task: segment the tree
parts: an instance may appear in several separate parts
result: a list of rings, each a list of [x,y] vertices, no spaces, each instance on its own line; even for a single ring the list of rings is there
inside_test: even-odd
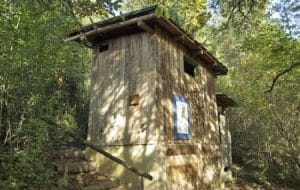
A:
[[[206,9],[207,5],[206,1],[202,0],[189,0],[185,1],[165,0],[164,1],[158,0],[141,0],[143,1],[137,0],[130,0],[124,2],[122,9],[128,11],[148,6],[153,5],[158,5],[158,14],[164,15],[171,18],[192,35],[194,35],[198,28],[203,26],[206,22],[209,17],[209,15]]]
[[[52,3],[48,6],[30,1],[2,1],[0,3],[0,22],[1,26],[0,35],[1,40],[0,49],[0,139],[0,156],[1,160],[0,173],[0,188],[11,189],[41,189],[52,186],[55,181],[55,174],[49,165],[50,151],[59,140],[63,131],[75,128],[78,124],[74,115],[85,107],[87,95],[83,82],[87,76],[88,64],[87,53],[80,46],[73,44],[67,44],[63,42],[65,34],[69,31],[74,22],[72,16],[62,11],[59,3]],[[60,124],[61,128],[49,124],[49,120]]]
[[[158,13],[172,17],[192,35],[205,44],[230,70],[229,75],[219,79],[218,89],[234,97],[238,103],[239,107],[228,112],[230,126],[233,138],[233,156],[235,163],[240,164],[249,170],[248,176],[258,183],[265,184],[269,181],[286,183],[288,181],[290,185],[299,186],[299,133],[300,103],[299,88],[300,72],[297,64],[300,59],[300,43],[298,38],[291,38],[279,24],[267,16],[266,9],[269,4],[265,1],[240,0],[236,1],[213,1],[209,4],[202,0],[174,1],[159,1],[155,0],[143,1],[128,0],[123,2],[101,0],[91,1],[56,1],[30,0],[22,1],[0,0],[0,130],[0,188],[17,189],[44,189],[56,184],[56,175],[49,165],[52,148],[58,146],[61,141],[65,142],[69,140],[63,133],[85,128],[87,123],[89,66],[90,58],[88,51],[78,44],[64,42],[64,36],[76,26],[82,29],[83,21],[94,22],[94,20],[106,18],[124,11],[155,4],[161,4]],[[217,16],[216,22],[210,22],[210,18]],[[291,7],[287,10],[297,12],[295,8]],[[209,11],[207,7],[216,11]],[[268,90],[272,93],[263,93]]]
[[[299,126],[299,104],[300,106],[299,91],[300,87],[298,82],[300,79],[299,67],[293,66],[299,59],[299,52],[300,44],[299,40],[290,37],[279,24],[275,22],[265,14],[260,14],[260,16],[253,20],[251,24],[244,28],[240,29],[236,29],[238,22],[232,23],[226,27],[213,28],[214,26],[204,28],[206,44],[216,51],[217,57],[229,67],[230,73],[225,77],[219,78],[219,82],[218,89],[234,97],[238,103],[239,107],[228,112],[229,124],[232,133],[233,149],[233,156],[234,162],[244,166],[249,179],[257,183],[267,185],[269,182],[274,183],[279,183],[296,187],[300,185],[299,164],[297,149],[300,148],[299,137],[300,133]],[[264,93],[269,89],[275,76],[285,71],[289,73],[280,75],[276,80],[276,86],[272,89],[272,93]],[[292,69],[284,70],[292,67]],[[245,18],[238,18],[242,20]]]

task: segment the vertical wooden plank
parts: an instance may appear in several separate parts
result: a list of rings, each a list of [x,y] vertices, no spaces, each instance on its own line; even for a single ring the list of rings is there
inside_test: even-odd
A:
[[[140,93],[139,115],[137,116],[139,121],[135,127],[135,134],[137,138],[134,139],[133,142],[148,143],[151,138],[151,132],[149,129],[148,117],[149,101],[149,91],[148,80],[149,74],[147,69],[148,65],[149,55],[149,46],[147,38],[147,33],[140,33],[139,36],[139,43],[138,41],[139,47],[138,45],[139,50],[140,62],[138,63],[140,67],[139,74],[139,80],[137,81],[138,85],[137,85],[139,95]]]
[[[114,40],[109,40],[108,43],[109,48],[108,50],[101,53],[100,60],[103,61],[103,65],[102,69],[99,74],[103,78],[103,82],[101,85],[102,92],[101,94],[102,98],[101,100],[100,117],[97,119],[100,119],[100,127],[98,135],[98,141],[99,141],[101,145],[110,144],[111,140],[112,142],[114,140],[110,138],[110,130],[111,130],[113,126],[115,99],[115,95],[114,91],[115,87],[115,83],[114,76],[115,78],[114,69],[114,55],[116,47],[115,40],[113,39]]]
[[[106,51],[100,53],[99,50],[99,45],[101,44],[98,44],[98,48],[97,52],[98,56],[97,60],[98,60],[97,74],[97,78],[95,83],[92,87],[97,91],[94,97],[96,99],[96,103],[92,105],[92,106],[96,108],[96,114],[94,118],[94,129],[93,133],[95,141],[95,142],[99,143],[99,139],[104,128],[104,116],[102,112],[102,108],[104,105],[104,94],[105,90],[106,76],[103,76],[102,72],[107,69],[106,65],[108,60],[107,59],[108,52]]]
[[[162,75],[161,71],[162,59],[161,45],[162,43],[161,32],[159,27],[156,27],[155,30],[157,44],[156,45],[157,56],[155,64],[156,79],[155,80],[157,84],[156,92],[155,93],[157,110],[157,114],[156,114],[158,126],[159,126],[159,142],[162,143],[165,141],[166,136],[165,131],[166,133],[165,126],[164,111],[163,113],[164,108],[163,103],[164,105],[164,101],[162,97],[163,85]]]
[[[122,108],[122,116],[124,119],[123,124],[124,124],[122,132],[122,144],[124,144],[126,143],[126,139],[124,136],[126,128],[127,121],[128,99],[128,79],[127,66],[127,62],[126,47],[127,49],[126,37],[123,37],[119,40],[121,40],[121,57],[120,61],[122,66],[122,69],[120,75],[122,83],[122,104],[121,102]]]
[[[159,105],[161,109],[161,115],[163,135],[163,139],[164,141],[168,141],[169,138],[168,133],[169,130],[167,125],[166,112],[165,87],[166,86],[165,81],[165,45],[164,47],[165,42],[163,36],[161,28],[158,28],[159,40],[158,53],[159,57],[159,61],[157,67],[158,72],[159,76],[159,95],[158,99],[160,99],[161,104]]]
[[[173,84],[171,85],[170,85],[168,93],[168,106],[169,114],[168,116],[169,128],[172,141],[175,137],[174,136],[174,124],[173,105],[173,96],[176,95],[180,95],[178,91],[176,91],[176,85],[175,87],[176,77],[175,67],[174,58],[175,54],[174,56],[175,51],[173,41],[170,35],[165,34],[166,36],[167,41],[168,45],[168,68],[167,66],[168,79],[167,79],[169,84]]]
[[[93,87],[95,84],[97,75],[98,59],[97,60],[98,54],[98,45],[93,46],[92,61],[91,82],[91,86],[90,93],[91,95],[89,115],[88,121],[89,119],[88,126],[88,134],[87,141],[92,142],[94,139],[93,133],[94,131],[94,120],[96,108],[97,107],[91,106],[94,105],[96,100],[95,95],[95,90]]]
[[[213,134],[211,135],[214,137],[214,141],[216,145],[218,141],[218,117],[216,100],[215,85],[215,81],[214,77],[212,73],[209,73],[208,76],[208,92],[209,102],[208,102],[210,110],[209,109],[210,119],[210,127]]]
[[[151,125],[150,125],[152,132],[155,137],[153,140],[153,143],[156,144],[159,142],[159,137],[160,133],[159,128],[160,128],[160,124],[157,119],[161,120],[160,116],[158,113],[158,108],[157,104],[158,100],[156,96],[156,91],[158,86],[157,75],[157,71],[156,71],[158,59],[158,50],[157,52],[158,44],[158,39],[156,34],[155,33],[153,34],[148,36],[149,49],[150,53],[149,52],[148,66],[149,64],[148,70],[150,74],[148,81],[148,84],[150,92],[149,96],[150,98],[150,103],[149,101],[150,109],[150,113]]]
[[[101,95],[101,102],[98,104],[101,105],[100,114],[101,127],[100,131],[99,140],[100,144],[105,145],[118,145],[123,144],[124,130],[126,123],[126,113],[125,86],[125,41],[121,38],[117,38],[109,41],[109,49],[106,54],[105,52],[101,53],[103,56],[102,58],[105,62],[103,70],[98,74],[104,79],[100,81],[104,81],[101,86],[102,91]]]
[[[164,138],[163,136],[164,141],[168,141],[169,139],[169,130],[167,121],[167,117],[166,98],[166,93],[167,93],[165,88],[166,86],[165,78],[166,74],[166,55],[165,39],[163,38],[163,34],[161,29],[159,27],[159,38],[160,38],[159,42],[158,53],[159,55],[158,72],[160,76],[159,87],[160,85],[159,92],[159,98],[161,102],[161,104],[160,106],[162,110],[162,115],[161,113],[163,124]]]
[[[181,53],[180,48],[178,44],[179,43],[174,43],[175,48],[174,57],[175,61],[174,59],[175,63],[174,63],[175,65],[175,69],[174,67],[175,71],[174,72],[176,73],[175,86],[177,92],[179,90],[180,80],[180,69],[182,64],[183,66],[183,62],[181,62],[180,55],[181,57]]]
[[[125,101],[127,102],[126,111],[126,126],[124,130],[124,142],[128,144],[129,144],[130,140],[129,134],[130,134],[131,123],[130,119],[131,115],[131,109],[128,103],[129,102],[129,98],[131,95],[132,90],[131,89],[132,84],[131,80],[132,74],[133,65],[132,60],[132,42],[131,44],[132,39],[132,35],[128,36],[127,35],[125,42],[125,78],[127,84],[126,87],[127,87]]]
[[[107,85],[106,88],[111,91],[111,101],[108,102],[109,110],[107,113],[106,118],[108,119],[108,123],[109,123],[105,130],[105,144],[108,145],[112,145],[113,143],[111,142],[115,142],[117,138],[117,134],[112,135],[113,131],[117,130],[116,129],[116,125],[115,127],[114,123],[116,116],[116,93],[117,77],[116,73],[117,65],[116,59],[117,53],[117,42],[116,38],[111,40],[112,46],[110,56],[110,65],[109,65],[111,72],[109,76],[109,81],[107,81]]]
[[[116,38],[115,41],[114,63],[114,101],[113,122],[113,130],[111,130],[111,138],[115,138],[113,142],[114,145],[123,143],[123,133],[125,125],[124,101],[124,93],[123,68],[124,64],[123,63],[124,58],[124,54],[122,46],[122,42],[121,38]]]
[[[170,141],[173,141],[174,138],[173,123],[174,118],[173,115],[172,92],[174,87],[173,84],[171,69],[172,59],[172,48],[170,36],[168,35],[164,32],[165,43],[166,51],[166,68],[165,66],[166,72],[166,79],[165,81],[167,82],[168,88],[166,88],[166,110],[167,115],[166,115],[168,131],[168,136]]]
[[[123,91],[122,84],[122,68],[121,59],[122,55],[121,50],[122,46],[120,38],[116,38],[115,41],[115,46],[113,58],[114,59],[113,64],[114,71],[113,75],[114,87],[113,92],[114,90],[114,104],[112,116],[112,128],[110,132],[113,139],[112,144],[115,145],[121,144],[122,140],[123,123],[124,119],[122,112],[122,95]]]
[[[150,40],[151,34],[145,32],[141,34],[142,36],[142,45],[141,43],[142,50],[141,55],[142,53],[142,67],[141,72],[142,74],[141,87],[143,103],[142,108],[142,116],[141,120],[140,129],[141,138],[144,138],[144,143],[149,144],[155,144],[157,141],[157,136],[155,128],[155,122],[154,118],[155,112],[155,101],[153,89],[154,85],[153,80],[150,79],[154,78],[152,76],[154,72],[154,70],[152,70],[153,66],[153,57],[150,55],[152,54],[151,50],[151,45],[152,45]]]
[[[136,40],[137,36],[130,35],[130,60],[128,65],[129,65],[130,74],[129,77],[129,96],[136,94],[136,85],[137,81],[139,78],[137,70],[139,69],[137,63],[138,62],[136,54],[137,47],[136,46]],[[135,113],[134,107],[130,107],[128,111],[128,115],[127,117],[129,121],[126,135],[127,141],[129,144],[132,140],[132,138],[134,134],[132,133],[134,130],[136,124],[135,123],[134,113]]]
[[[137,134],[141,132],[140,128],[142,122],[141,113],[142,115],[142,110],[141,110],[143,102],[142,91],[142,56],[142,41],[141,34],[137,34],[135,35],[131,35],[130,38],[130,63],[128,64],[130,73],[129,80],[129,96],[137,94],[140,96],[140,101],[139,105],[135,106],[130,106],[127,115],[128,121],[127,136],[127,140],[129,144],[133,144],[140,143],[139,135]]]

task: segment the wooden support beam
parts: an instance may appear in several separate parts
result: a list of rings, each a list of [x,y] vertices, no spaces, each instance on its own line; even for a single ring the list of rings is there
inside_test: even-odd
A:
[[[140,28],[149,33],[152,34],[154,33],[154,30],[148,25],[143,21],[141,21],[141,20],[137,22],[137,24]]]
[[[73,138],[78,142],[85,145],[90,148],[99,153],[118,164],[122,165],[122,166],[140,176],[145,178],[149,180],[153,180],[153,176],[146,172],[131,165],[125,161],[119,158],[118,158],[106,151],[102,148],[98,146],[96,146],[87,141],[81,139],[75,136],[74,134],[67,132],[66,134]],[[60,126],[53,122],[51,120],[51,123],[54,123],[55,126]]]
[[[149,180],[153,180],[153,177],[148,173],[135,167],[120,159],[107,152],[101,148],[93,145],[86,141],[83,141],[84,144],[94,150],[100,153],[111,160],[123,166],[127,169],[135,173],[140,176],[145,178]]]

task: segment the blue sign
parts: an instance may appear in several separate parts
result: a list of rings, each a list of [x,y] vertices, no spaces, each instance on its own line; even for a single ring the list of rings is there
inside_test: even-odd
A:
[[[187,140],[191,138],[190,131],[189,112],[189,107],[188,100],[182,97],[178,96],[174,96],[173,99],[173,104],[174,110],[173,108],[174,118],[174,129],[175,139],[180,140]]]

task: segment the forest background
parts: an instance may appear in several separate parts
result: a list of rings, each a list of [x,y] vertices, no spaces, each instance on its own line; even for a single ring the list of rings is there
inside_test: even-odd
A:
[[[295,188],[300,186],[300,61],[300,2],[296,0],[189,0],[182,1],[168,0],[60,0],[53,1],[43,0],[0,0],[0,189],[43,189],[57,184],[57,174],[51,165],[52,152],[60,146],[71,143],[73,139],[65,133],[74,133],[84,138],[86,133],[89,101],[89,84],[91,52],[83,43],[64,42],[66,34],[85,25],[133,10],[155,4],[159,5],[158,13],[172,18],[192,36],[198,40],[222,62],[231,70],[227,76],[218,77],[218,91],[233,97],[239,106],[227,111],[228,122],[232,136],[233,163],[237,169],[234,175],[237,179],[242,178],[258,187],[269,187],[273,186]]]

